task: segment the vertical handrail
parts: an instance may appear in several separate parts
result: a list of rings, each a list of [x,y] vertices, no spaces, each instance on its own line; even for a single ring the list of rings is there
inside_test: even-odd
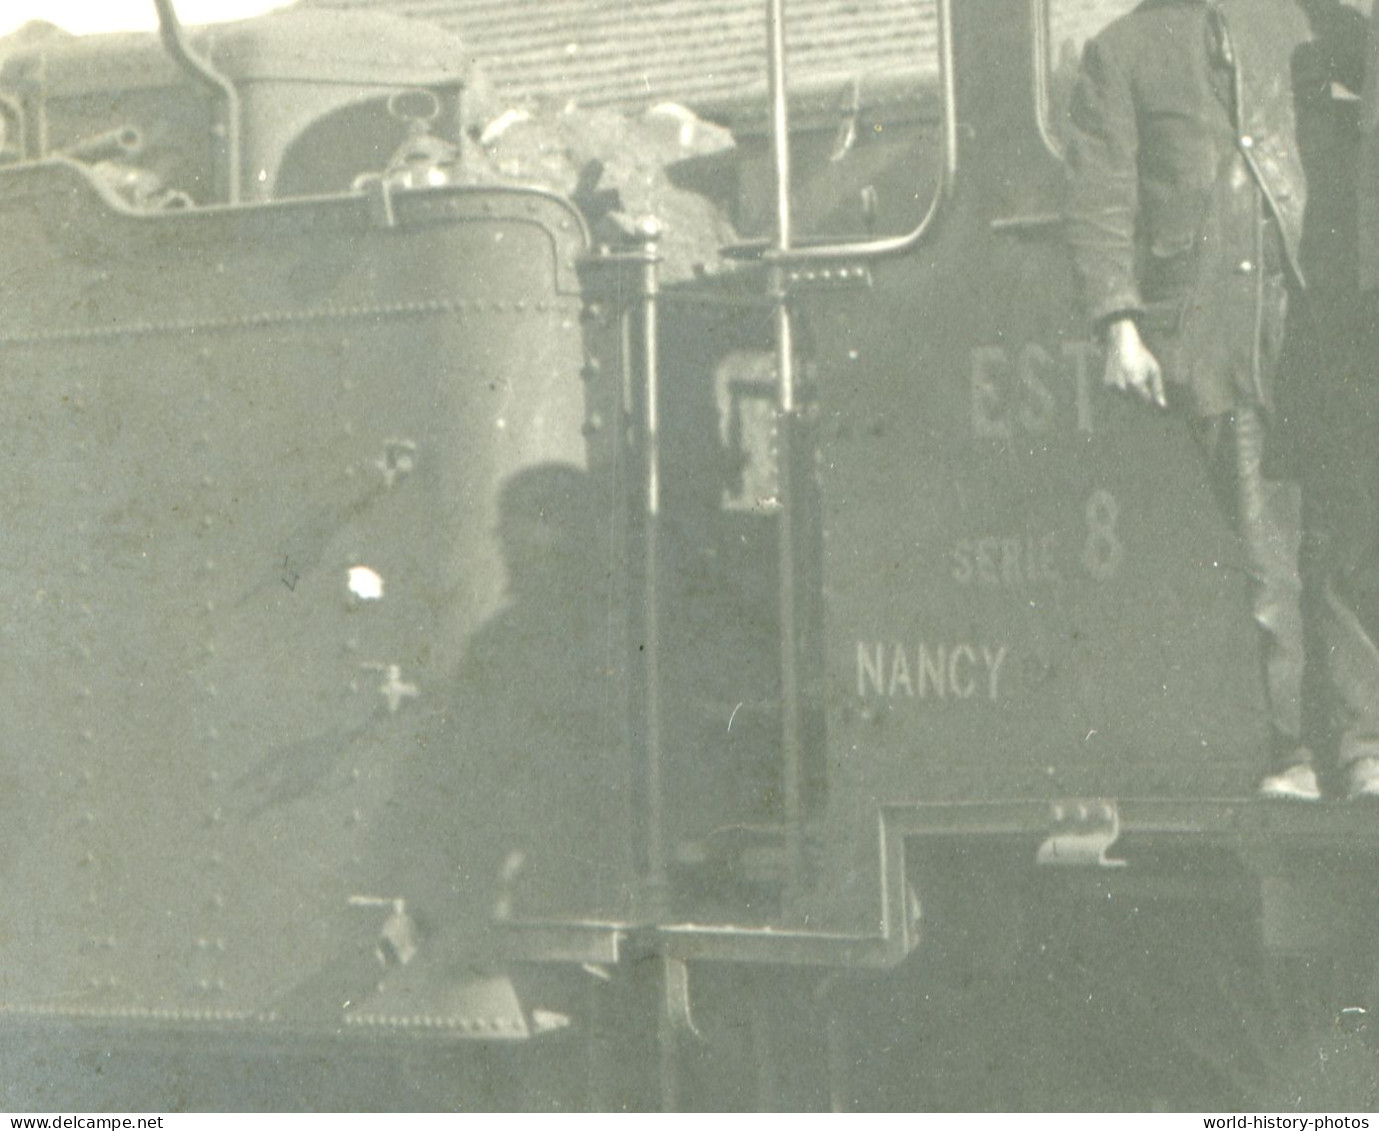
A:
[[[659,258],[658,247],[660,227],[650,218],[640,226],[641,331],[643,484],[642,512],[642,613],[645,746],[648,808],[647,833],[647,879],[649,914],[658,921],[667,910],[669,884],[665,821],[665,787],[660,658],[661,650],[660,531],[661,499],[660,392],[658,335]]]
[[[154,0],[158,16],[161,39],[168,53],[194,80],[211,91],[222,103],[225,159],[225,201],[232,204],[239,202],[241,186],[241,131],[239,94],[232,81],[220,72],[206,59],[194,52],[187,42],[172,0]]]
[[[767,0],[769,89],[776,200],[776,211],[774,236],[776,250],[789,251],[792,241],[790,186],[789,118],[784,16],[785,0]]]
[[[788,902],[804,888],[802,761],[803,757],[800,719],[799,636],[795,541],[796,529],[794,476],[797,402],[793,327],[785,268],[777,263],[770,270],[770,284],[774,299],[774,324],[777,400],[777,455],[780,472],[777,540],[782,766],[782,789],[785,812],[785,873]],[[767,0],[769,82],[776,197],[774,251],[782,256],[790,251],[793,240],[790,192],[791,188],[787,70],[784,18],[785,0]]]

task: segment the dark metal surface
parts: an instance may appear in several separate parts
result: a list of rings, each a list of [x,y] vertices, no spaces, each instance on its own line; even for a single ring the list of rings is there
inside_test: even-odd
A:
[[[481,878],[467,907],[435,906],[447,885],[412,874],[402,834],[443,846],[452,834],[427,822],[471,821],[495,783],[491,745],[511,723],[474,698],[492,681],[526,696],[561,695],[569,671],[548,671],[541,693],[511,655],[515,615],[539,624],[544,596],[515,589],[511,517],[498,510],[506,484],[552,461],[594,472],[611,466],[613,434],[585,436],[585,421],[604,391],[580,379],[579,297],[560,291],[583,241],[580,219],[555,199],[529,193],[428,191],[399,204],[397,228],[374,228],[362,199],[146,217],[111,213],[76,168],[53,163],[12,170],[0,190],[8,226],[29,232],[14,278],[29,300],[0,314],[15,452],[7,467],[7,712],[29,756],[8,770],[7,819],[20,824],[7,865],[9,912],[32,926],[9,944],[3,997],[8,1007],[170,1018],[268,1013],[336,959],[352,894],[413,898],[435,937],[451,917],[485,918],[497,879]],[[478,857],[529,836],[503,823],[470,831]],[[539,728],[509,738],[530,775],[559,763],[560,750],[523,750]],[[541,871],[534,854],[538,906],[581,897],[564,879]],[[424,804],[417,788],[458,790],[449,807]],[[615,686],[622,659],[611,650],[597,669]],[[627,891],[613,883],[602,896],[616,907]],[[614,719],[605,756],[620,756]],[[443,869],[446,850],[420,857]],[[564,825],[548,811],[544,836]]]

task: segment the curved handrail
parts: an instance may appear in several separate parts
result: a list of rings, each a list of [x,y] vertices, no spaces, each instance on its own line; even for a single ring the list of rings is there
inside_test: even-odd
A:
[[[756,258],[780,266],[810,262],[876,258],[905,253],[920,245],[932,232],[954,193],[959,163],[952,24],[952,0],[936,0],[938,31],[938,58],[941,101],[941,159],[935,191],[925,215],[911,231],[891,237],[847,242],[804,242],[787,247],[774,246],[768,241],[754,241],[726,246],[722,254],[734,258]]]
[[[1033,35],[1032,79],[1036,129],[1048,153],[1061,163],[1065,158],[1056,135],[1050,116],[1052,101],[1050,86],[1052,47],[1050,40],[1049,0],[1031,0],[1031,24]]]

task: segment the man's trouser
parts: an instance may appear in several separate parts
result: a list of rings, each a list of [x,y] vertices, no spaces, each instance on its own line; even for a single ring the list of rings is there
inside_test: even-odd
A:
[[[1338,765],[1343,768],[1362,758],[1379,757],[1379,518],[1379,408],[1367,413],[1360,396],[1334,398],[1330,442],[1309,461],[1305,509],[1299,485],[1265,478],[1262,466],[1267,427],[1262,411],[1252,406],[1198,422],[1195,429],[1210,466],[1213,486],[1243,541],[1252,583],[1252,613],[1262,632],[1261,649],[1268,715],[1272,730],[1271,759],[1276,770],[1307,759],[1303,710],[1304,668],[1314,665],[1305,685],[1325,701],[1324,717],[1335,737]],[[1311,621],[1304,636],[1303,607]]]
[[[1275,769],[1308,759],[1302,738],[1302,706],[1306,648],[1302,612],[1302,584],[1299,563],[1302,522],[1301,490],[1296,484],[1266,479],[1262,468],[1267,426],[1261,409],[1251,406],[1194,422],[1194,434],[1206,458],[1214,491],[1243,541],[1251,584],[1252,614],[1261,631],[1261,655],[1268,717],[1272,730],[1270,759]]]

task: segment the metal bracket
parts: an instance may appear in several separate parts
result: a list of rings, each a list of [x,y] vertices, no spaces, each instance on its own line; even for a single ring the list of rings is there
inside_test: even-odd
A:
[[[1056,213],[1032,213],[999,217],[991,220],[989,227],[992,234],[1031,238],[1063,239],[1063,217]]]
[[[351,895],[348,900],[348,905],[353,908],[388,910],[389,914],[379,930],[375,951],[380,967],[404,966],[410,963],[417,953],[416,928],[404,899],[400,898],[363,895]]]
[[[1036,864],[1059,866],[1125,867],[1126,861],[1108,857],[1107,852],[1119,838],[1121,830],[1119,811],[1115,801],[1101,799],[1056,802],[1051,809],[1052,830],[1036,851]]]
[[[786,291],[792,293],[802,290],[871,288],[873,283],[871,268],[861,263],[852,265],[824,266],[814,266],[792,269],[785,273],[784,282]]]
[[[354,186],[356,190],[363,191],[370,201],[369,214],[372,226],[383,229],[397,228],[398,222],[393,199],[394,184],[386,175],[376,174],[368,174],[357,179]]]

